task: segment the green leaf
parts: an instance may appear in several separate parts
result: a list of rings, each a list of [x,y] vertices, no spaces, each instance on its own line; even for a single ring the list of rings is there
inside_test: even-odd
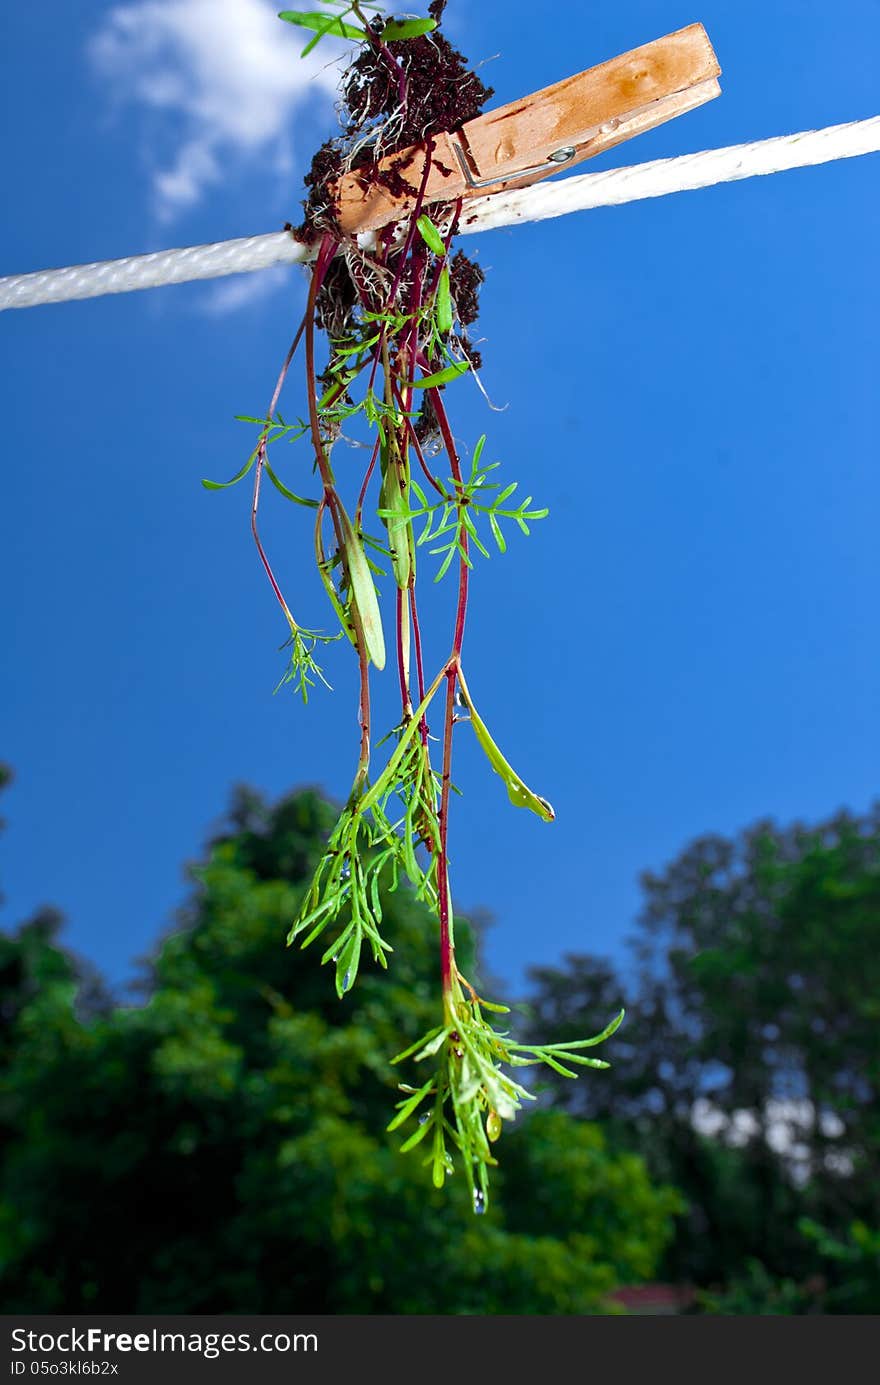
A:
[[[432,1090],[435,1078],[431,1077],[421,1088],[416,1090],[405,1100],[398,1104],[398,1113],[386,1127],[387,1132],[392,1132],[405,1122]]]
[[[446,257],[447,249],[438,229],[428,215],[422,213],[417,220],[417,226],[424,241],[435,254],[441,257]]]
[[[408,1152],[416,1146],[431,1131],[431,1122],[429,1120],[419,1124],[414,1131],[404,1142],[400,1147],[400,1153],[404,1153]]]
[[[432,1162],[432,1180],[435,1187],[439,1189],[444,1186],[446,1174],[446,1154],[442,1128],[440,1122],[434,1122],[434,1139],[431,1159],[427,1162]]]
[[[558,1045],[545,1045],[544,1047],[550,1051],[561,1050],[569,1051],[599,1045],[615,1033],[622,1023],[625,1016],[625,1011],[623,1007],[618,1013],[600,1033],[585,1040],[572,1041]]]
[[[453,324],[453,315],[451,297],[449,269],[444,267],[439,279],[436,297],[436,311],[437,327],[440,333],[445,334],[451,331]]]
[[[463,697],[471,713],[471,723],[480,745],[487,757],[493,770],[504,780],[510,800],[515,806],[527,808],[546,822],[552,822],[555,818],[555,813],[549,803],[529,789],[508,763],[491,737],[485,725],[479,717],[463,679],[459,673],[459,685]]]
[[[450,1032],[448,1029],[442,1029],[439,1033],[429,1040],[414,1056],[414,1061],[418,1062],[435,1055],[443,1045]]]
[[[437,22],[432,19],[388,20],[381,34],[383,41],[398,41],[417,37],[432,31],[437,28]]]
[[[316,31],[319,38],[326,34],[361,41],[364,37],[364,29],[346,24],[339,18],[316,12],[283,11],[278,14],[279,18],[294,25]]]
[[[256,458],[257,452],[255,449],[244,465],[232,479],[224,483],[220,483],[203,478],[201,483],[206,490],[220,490],[228,488],[235,485],[246,476],[252,467]]]
[[[426,1044],[437,1039],[436,1047],[439,1048],[450,1031],[441,1025],[425,1034],[404,1050],[391,1059],[392,1064],[396,1064],[414,1054]]]
[[[507,544],[495,515],[490,510],[489,515],[490,525],[499,550],[503,555],[506,551]]]
[[[463,511],[463,523],[469,534],[474,545],[482,555],[488,559],[490,555],[480,539],[473,520],[468,511]]]
[[[434,579],[435,583],[440,581],[446,573],[451,563],[456,550],[453,543],[449,548],[438,572]]]
[[[350,939],[338,954],[336,962],[336,990],[340,1000],[351,989],[357,974],[361,950],[362,939],[359,925],[353,932]]]
[[[378,670],[384,669],[386,656],[382,624],[377,595],[364,550],[341,502],[337,502],[337,511],[341,530],[352,599],[356,605],[363,630],[367,653]]]
[[[331,959],[335,962],[338,958],[340,950],[350,937],[356,925],[351,921],[341,935],[334,939],[321,958],[321,965],[326,965]]]
[[[392,567],[398,587],[405,591],[409,584],[411,572],[410,549],[408,540],[409,520],[408,501],[402,490],[397,463],[393,459],[388,463],[381,489],[380,498],[384,507],[383,516],[385,520],[392,557]]]
[[[353,626],[345,605],[340,599],[326,563],[319,564],[319,574],[328,597],[340,623],[341,627],[353,645],[356,645],[356,638]]]
[[[442,370],[426,376],[419,380],[411,382],[411,387],[420,389],[437,387],[446,384],[468,372],[470,368],[469,362],[464,361],[454,363]]]
[[[414,479],[411,479],[410,485],[412,490],[415,494],[421,506],[425,510],[431,508],[428,501],[425,493]]]
[[[297,504],[310,508],[317,509],[319,505],[318,501],[298,496],[287,488],[279,479],[266,460],[264,464],[266,472],[269,478],[278,491],[287,499]]]

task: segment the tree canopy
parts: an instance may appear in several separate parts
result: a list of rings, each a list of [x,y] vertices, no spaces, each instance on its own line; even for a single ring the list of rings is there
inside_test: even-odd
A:
[[[417,1154],[398,1153],[399,1136],[385,1133],[396,1097],[389,1059],[431,1023],[436,989],[435,941],[428,914],[403,890],[388,899],[388,936],[396,951],[388,974],[363,974],[356,991],[339,1002],[313,956],[284,948],[284,938],[333,816],[329,804],[310,791],[269,806],[250,791],[238,793],[226,829],[194,872],[193,894],[150,965],[141,1004],[110,1002],[58,943],[59,918],[33,919],[0,943],[0,996],[6,1035],[0,1055],[0,1300],[5,1311],[432,1313],[588,1313],[606,1310],[610,1290],[653,1274],[681,1201],[673,1190],[652,1183],[638,1154],[614,1151],[597,1125],[539,1108],[503,1139],[498,1193],[486,1215],[475,1219],[459,1176],[438,1192]]]
[[[617,1139],[643,1153],[653,1173],[681,1188],[690,1206],[665,1263],[668,1274],[700,1284],[724,1284],[740,1274],[754,1287],[763,1276],[814,1280],[814,1304],[828,1286],[828,1303],[842,1304],[840,1276],[859,1254],[874,1255],[873,1282],[880,1290],[880,1263],[870,1228],[880,1225],[880,1046],[880,808],[859,818],[844,812],[813,828],[760,823],[733,840],[710,835],[691,843],[664,872],[642,877],[645,903],[633,943],[634,971],[626,979],[598,958],[572,957],[564,967],[536,969],[535,1026],[544,1036],[568,1037],[595,1009],[618,1004],[625,993],[628,1021],[614,1042],[614,1064],[602,1084],[556,1084],[556,1101],[585,1118],[601,1120]]]
[[[526,1026],[544,1041],[571,1039],[626,1004],[627,1019],[607,1048],[612,1067],[574,1082],[552,1075],[530,1115],[504,1130],[493,1204],[475,1218],[460,1175],[438,1192],[417,1152],[400,1155],[400,1135],[386,1133],[402,1074],[388,1060],[430,1024],[437,993],[435,941],[430,917],[404,888],[383,902],[394,952],[389,973],[367,972],[340,1002],[314,955],[284,948],[285,935],[333,818],[333,808],[312,791],[271,804],[240,789],[223,829],[193,872],[190,896],[149,964],[137,1003],[123,1003],[60,944],[61,915],[46,910],[0,941],[0,1302],[5,1311],[588,1313],[609,1311],[613,1289],[659,1276],[695,1287],[698,1311],[728,1313],[873,1312],[880,1301],[880,1048],[876,1040],[880,970],[880,811],[785,829],[763,821],[733,840],[708,836],[691,843],[663,872],[643,876],[644,902],[627,969],[584,955],[534,970]],[[479,972],[478,937],[459,922],[459,946],[469,970]]]

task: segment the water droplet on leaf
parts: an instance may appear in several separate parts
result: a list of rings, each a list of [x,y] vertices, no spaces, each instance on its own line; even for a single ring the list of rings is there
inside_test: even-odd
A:
[[[427,1113],[422,1113],[418,1119],[418,1125],[423,1126],[430,1120],[430,1115]]]
[[[351,983],[350,974],[350,970],[346,970],[342,980],[341,988],[344,993],[348,990]]]
[[[474,1212],[477,1216],[485,1213],[486,1209],[486,1202],[485,1195],[482,1189],[476,1188],[473,1195]]]
[[[493,1110],[489,1112],[486,1125],[487,1135],[490,1141],[494,1142],[499,1138],[502,1128],[502,1122],[501,1118],[497,1112]]]

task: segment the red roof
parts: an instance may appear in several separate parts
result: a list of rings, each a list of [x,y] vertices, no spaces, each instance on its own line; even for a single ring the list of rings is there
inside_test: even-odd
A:
[[[656,1283],[621,1287],[611,1295],[611,1299],[633,1313],[652,1314],[678,1314],[693,1303],[694,1296],[693,1290],[687,1286]]]

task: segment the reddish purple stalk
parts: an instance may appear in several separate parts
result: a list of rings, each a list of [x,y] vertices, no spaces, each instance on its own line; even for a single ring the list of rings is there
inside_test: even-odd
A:
[[[305,348],[309,417],[313,447],[324,490],[324,500],[331,516],[341,561],[347,564],[345,539],[339,515],[339,500],[321,432],[317,403],[317,383],[315,365],[315,308],[318,294],[338,245],[332,236],[325,234],[322,239],[310,285],[306,316]],[[358,768],[352,794],[358,794],[367,777],[370,758],[370,707],[369,662],[363,628],[356,602],[352,601],[350,606],[360,673],[359,720],[361,735]]]
[[[291,619],[290,612],[267,557],[259,535],[257,519],[263,468],[266,460],[267,446],[267,439],[280,395],[290,366],[306,327],[306,316],[304,316],[288,352],[278,377],[266,417],[267,421],[260,438],[257,451],[252,502],[251,527],[258,553],[274,592],[287,618]]]
[[[441,787],[438,813],[439,841],[436,850],[441,976],[444,998],[448,1006],[456,975],[449,873],[448,841],[455,698],[466,620],[469,584],[468,535],[460,529],[461,554],[459,561],[458,595],[451,651],[444,672],[446,691],[443,721]],[[323,237],[312,277],[306,319],[306,364],[310,426],[315,455],[324,490],[323,504],[331,512],[339,553],[345,558],[335,485],[321,430],[317,407],[314,332],[315,304],[338,243],[330,236]],[[421,305],[424,255],[415,250],[418,220],[430,170],[433,145],[429,139],[425,169],[385,309],[392,311],[408,261],[413,267],[412,288],[405,312],[413,321],[404,346],[397,351],[395,366],[411,379],[417,366],[428,376],[434,368],[418,348],[419,309]],[[402,457],[410,443],[427,480],[441,496],[447,492],[428,467],[410,417],[413,391],[409,381],[403,386],[391,374],[387,327],[384,323],[374,350],[368,388],[371,392],[380,362],[386,367],[386,402],[396,404],[404,417],[397,449]],[[404,620],[410,619],[420,703],[425,695],[423,653],[413,574],[406,590],[398,588],[396,603],[396,655],[404,722],[413,712],[404,642]],[[355,603],[351,604],[360,669],[360,696],[361,756],[353,794],[359,792],[366,780],[370,747],[370,698],[366,646]],[[440,389],[427,390],[448,459],[455,488],[460,497],[463,485],[460,462]],[[375,446],[361,486],[356,513],[359,524],[363,501],[381,449],[381,439]],[[352,277],[363,306],[371,307],[368,287],[355,272]],[[423,716],[419,733],[424,753],[429,755],[428,726]],[[439,281],[439,269],[433,278],[433,292]],[[395,465],[390,448],[386,465]]]

